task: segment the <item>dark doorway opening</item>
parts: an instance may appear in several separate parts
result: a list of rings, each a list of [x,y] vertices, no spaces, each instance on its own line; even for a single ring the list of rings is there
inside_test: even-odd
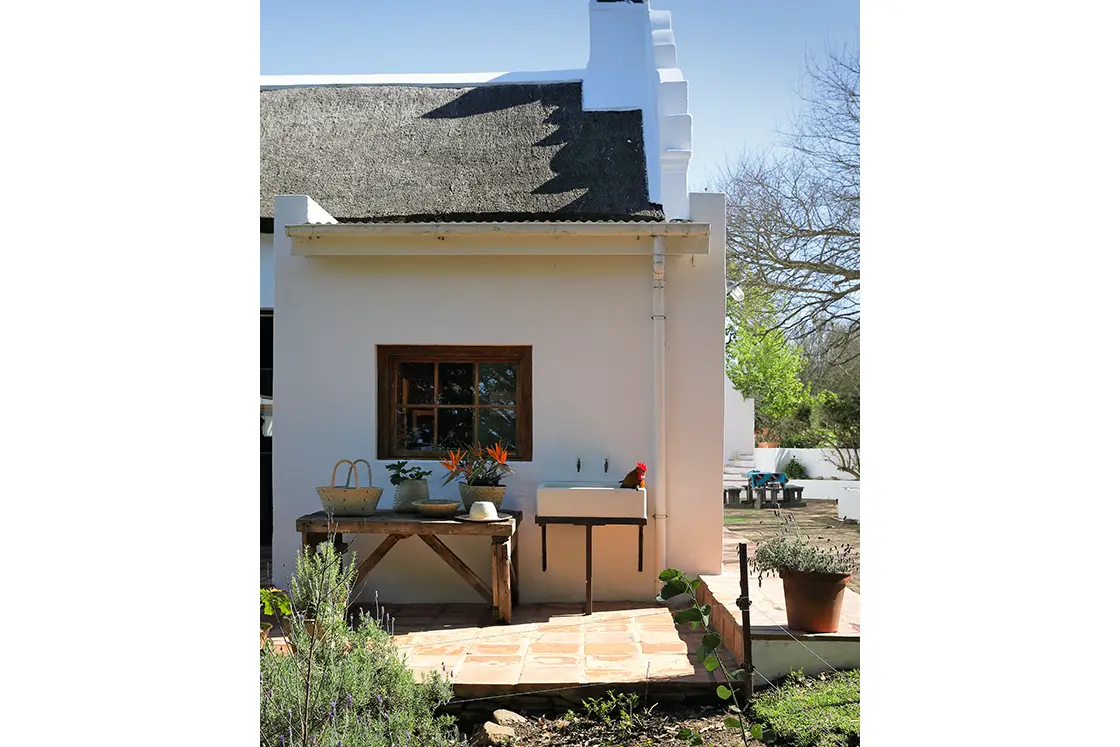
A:
[[[273,390],[272,383],[273,351],[273,311],[262,309],[260,315],[260,350],[261,354],[260,379],[262,404],[259,428],[260,436],[261,478],[260,515],[261,547],[271,546],[273,529],[272,474],[272,439],[270,426],[265,425],[271,423]]]

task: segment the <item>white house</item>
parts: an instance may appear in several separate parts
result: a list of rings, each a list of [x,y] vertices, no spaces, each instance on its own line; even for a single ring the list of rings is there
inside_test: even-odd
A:
[[[403,457],[432,469],[432,496],[458,497],[454,484],[443,488],[438,446],[445,437],[503,438],[516,453],[505,506],[526,512],[519,534],[522,601],[575,602],[584,598],[584,532],[575,526],[550,528],[548,572],[540,570],[540,530],[533,522],[536,487],[545,481],[618,480],[639,461],[646,462],[649,509],[643,572],[637,572],[633,526],[595,529],[595,599],[650,600],[665,566],[703,574],[720,572],[724,446],[725,196],[686,191],[692,123],[668,12],[653,10],[646,3],[590,2],[590,57],[585,69],[483,74],[262,77],[261,85],[261,306],[275,311],[272,545],[276,580],[290,576],[300,541],[294,519],[321,508],[316,493],[339,458],[368,458],[387,508],[393,493],[382,465]],[[369,575],[363,597],[400,602],[474,602],[476,593],[415,537],[399,543]],[[488,570],[490,547],[473,537],[448,537],[446,545],[482,574]],[[402,380],[430,391],[439,372],[440,401],[397,396]],[[363,534],[352,546],[361,556],[383,538]]]

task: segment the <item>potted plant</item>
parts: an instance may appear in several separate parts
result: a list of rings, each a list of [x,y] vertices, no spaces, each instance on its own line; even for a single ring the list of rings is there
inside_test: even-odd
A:
[[[448,474],[443,483],[444,486],[460,477],[459,489],[464,507],[469,511],[475,501],[489,501],[499,508],[507,487],[500,484],[506,475],[514,473],[512,469],[507,463],[508,451],[499,440],[497,444],[484,448],[477,443],[469,449],[451,450],[440,464],[448,470]]]
[[[782,578],[789,629],[815,633],[837,632],[842,608],[844,591],[852,573],[858,566],[858,557],[850,545],[820,547],[810,543],[808,536],[801,533],[793,516],[775,512],[782,520],[780,533],[759,543],[754,558],[760,584],[764,575],[778,574]]]
[[[262,611],[266,615],[281,618],[293,614],[290,600],[284,591],[276,588],[260,588],[260,603]],[[260,644],[263,648],[272,627],[272,622],[260,621]]]
[[[429,497],[429,487],[425,478],[433,473],[429,470],[424,470],[420,467],[407,467],[407,461],[398,461],[385,467],[390,473],[390,483],[396,487],[393,502],[393,510],[401,512],[413,512],[417,510],[412,505],[419,501],[427,501]]]

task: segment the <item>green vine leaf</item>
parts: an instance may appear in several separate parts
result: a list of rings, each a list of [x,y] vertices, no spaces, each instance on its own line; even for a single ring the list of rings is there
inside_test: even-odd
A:
[[[739,719],[734,717],[727,717],[724,721],[725,726],[734,729],[739,729],[742,727],[741,723]]]
[[[732,690],[724,685],[719,685],[717,688],[717,694],[720,698],[724,700],[729,700],[732,696]]]
[[[704,660],[704,665],[708,672],[714,671],[720,667],[720,663],[718,659],[714,654],[709,654]]]
[[[749,732],[754,739],[762,741],[763,736],[763,727],[759,724],[753,724],[750,728]]]

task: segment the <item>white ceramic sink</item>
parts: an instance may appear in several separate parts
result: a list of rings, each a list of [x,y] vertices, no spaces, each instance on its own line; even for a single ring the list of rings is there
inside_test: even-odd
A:
[[[646,489],[620,489],[617,482],[547,482],[538,485],[536,512],[537,516],[554,517],[631,518],[646,518]]]

